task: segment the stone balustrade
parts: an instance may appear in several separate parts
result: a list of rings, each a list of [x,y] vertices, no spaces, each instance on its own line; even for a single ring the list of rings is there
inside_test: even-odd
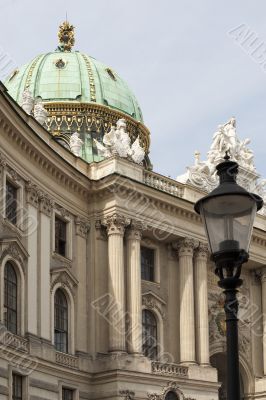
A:
[[[29,345],[28,340],[24,338],[14,334],[5,329],[1,332],[0,337],[0,344],[1,348],[3,346],[7,349],[11,347],[17,351],[27,353],[29,350]]]
[[[56,352],[56,363],[60,364],[69,368],[76,369],[78,369],[78,357],[68,354],[60,352]]]
[[[157,174],[153,172],[148,171],[144,171],[144,183],[149,186],[165,192],[177,197],[183,197],[184,193],[183,185],[174,180],[170,178],[167,178],[159,174]]]
[[[152,373],[154,374],[166,376],[172,376],[187,377],[188,375],[188,368],[184,366],[181,366],[177,364],[167,363],[163,363],[155,361],[156,362],[152,362]]]

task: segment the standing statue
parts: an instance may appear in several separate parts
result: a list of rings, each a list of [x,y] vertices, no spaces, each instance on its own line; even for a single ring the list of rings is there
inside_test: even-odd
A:
[[[231,157],[235,157],[238,152],[238,142],[236,132],[236,120],[233,116],[227,123],[223,125],[223,128],[225,144],[224,152],[228,150],[231,156]]]
[[[22,99],[21,106],[24,111],[28,114],[31,115],[34,105],[34,99],[28,87],[23,91],[22,95]]]
[[[70,140],[70,149],[74,154],[74,155],[79,157],[82,146],[84,142],[80,139],[79,134],[78,132],[75,132],[71,135]]]
[[[46,122],[48,115],[48,113],[44,106],[42,102],[39,102],[35,105],[34,110],[34,117],[42,126]]]

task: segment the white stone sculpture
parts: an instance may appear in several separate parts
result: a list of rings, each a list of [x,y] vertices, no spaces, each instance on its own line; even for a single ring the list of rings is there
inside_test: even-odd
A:
[[[195,164],[187,168],[187,172],[176,179],[183,183],[188,183],[207,191],[213,190],[218,183],[218,178],[216,174],[216,167],[218,163],[222,162],[225,155],[225,151],[228,151],[232,160],[238,162],[239,168],[238,182],[249,191],[254,191],[259,194],[258,191],[261,190],[265,193],[265,184],[259,185],[258,181],[259,177],[254,165],[254,154],[252,150],[248,148],[251,139],[240,140],[236,131],[236,122],[235,118],[231,118],[228,122],[223,125],[219,125],[217,130],[213,136],[213,140],[210,149],[207,154],[207,160],[201,162],[197,151],[195,154]],[[263,198],[266,196],[261,194]]]
[[[29,89],[27,88],[23,91],[22,95],[22,99],[21,106],[24,111],[28,114],[30,115],[32,112],[34,105],[34,99]]]
[[[78,132],[75,132],[71,135],[69,145],[70,143],[70,149],[74,154],[76,156],[80,156],[80,152],[83,144],[84,142],[80,139],[79,134]]]
[[[38,102],[34,107],[34,117],[42,126],[46,122],[48,115],[48,113],[44,106],[42,102]]]
[[[145,152],[143,148],[141,147],[140,142],[139,135],[133,143],[131,147],[132,154],[131,155],[133,161],[138,164],[142,163],[143,160],[145,156]]]
[[[126,129],[126,120],[122,118],[117,121],[116,127],[112,126],[110,131],[105,134],[103,138],[103,144],[98,141],[94,139],[99,155],[105,158],[108,158],[112,156],[118,156],[123,158],[127,158],[132,160],[136,163],[140,164],[143,162],[145,155],[145,151],[141,146],[138,137],[135,141],[131,147],[131,140],[129,135]]]

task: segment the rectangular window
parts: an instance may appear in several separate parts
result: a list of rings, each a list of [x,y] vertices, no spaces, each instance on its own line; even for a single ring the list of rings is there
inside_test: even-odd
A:
[[[12,373],[12,400],[23,400],[23,377],[20,375]]]
[[[66,239],[67,223],[58,217],[55,217],[55,252],[63,256],[66,256]]]
[[[155,268],[154,264],[155,258],[155,253],[154,249],[147,248],[145,247],[141,247],[141,276],[143,280],[145,280],[154,282],[155,278]]]
[[[6,217],[11,223],[15,225],[17,222],[17,195],[18,189],[11,182],[7,181],[6,182]]]
[[[62,391],[62,400],[74,400],[74,390],[70,389],[63,388]]]

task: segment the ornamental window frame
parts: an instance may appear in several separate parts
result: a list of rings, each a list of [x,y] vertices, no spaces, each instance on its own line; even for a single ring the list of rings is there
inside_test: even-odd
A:
[[[72,235],[73,229],[73,224],[72,219],[68,216],[62,216],[59,211],[58,213],[55,209],[55,211],[53,211],[52,220],[52,236],[51,234],[52,242],[52,246],[53,254],[58,257],[62,257],[65,259],[72,260],[73,246],[73,239]],[[56,219],[60,220],[66,224],[66,236],[65,251],[65,255],[59,254],[61,253],[56,252],[56,245],[55,247],[56,241],[55,235],[56,233]]]
[[[160,246],[154,242],[149,239],[143,239],[142,241],[141,239],[140,247],[150,249],[154,251],[154,279],[153,281],[147,280],[141,278],[142,282],[148,283],[149,284],[153,284],[157,285],[160,284]],[[140,266],[141,264],[141,258],[140,260]]]
[[[7,263],[11,263],[16,273],[17,281],[17,332],[12,334],[19,336],[24,336],[25,332],[25,279],[24,272],[20,264],[13,258],[8,255],[2,260],[0,267],[0,288],[1,286],[0,293],[1,293],[0,298],[0,319],[5,327],[4,318],[4,306],[5,302],[4,300],[5,292],[4,288],[5,284],[5,268]]]
[[[22,373],[18,366],[16,367],[9,365],[8,370],[8,382],[9,394],[8,399],[13,400],[13,376],[16,375],[21,376],[22,380],[22,400],[25,400],[29,398],[29,389],[28,391],[29,385],[29,376],[26,374]]]
[[[4,177],[3,181],[4,185],[3,196],[2,202],[3,200],[3,216],[6,222],[12,227],[18,228],[20,231],[23,226],[24,196],[24,194],[23,185],[16,179],[6,170],[4,170]],[[16,222],[14,223],[7,218],[7,206],[6,202],[7,198],[7,182],[8,182],[17,190],[16,195]]]
[[[73,391],[73,400],[79,400],[79,390],[78,386],[69,383],[69,382],[62,380],[63,381],[59,381],[59,385],[58,400],[64,400],[63,395],[63,391],[64,389]]]
[[[68,344],[67,353],[62,352],[63,354],[67,354],[74,355],[75,353],[75,307],[73,294],[70,290],[64,283],[58,282],[53,288],[51,294],[51,332],[52,344],[56,352],[61,352],[55,348],[55,295],[57,290],[59,289],[63,291],[67,301],[68,315],[68,335],[67,340]]]

